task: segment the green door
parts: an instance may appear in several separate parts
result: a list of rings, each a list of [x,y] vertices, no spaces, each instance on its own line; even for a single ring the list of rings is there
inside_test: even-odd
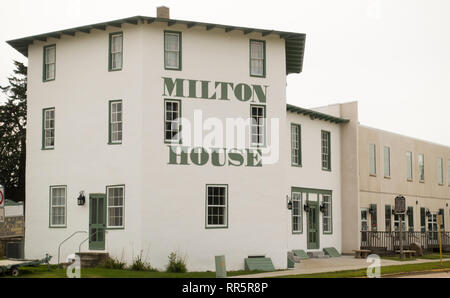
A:
[[[90,209],[89,232],[89,250],[105,250],[105,240],[106,218],[106,194],[90,194]]]
[[[318,249],[320,248],[319,239],[319,212],[318,203],[316,202],[309,202],[310,210],[308,214],[307,212],[307,248],[310,249]]]

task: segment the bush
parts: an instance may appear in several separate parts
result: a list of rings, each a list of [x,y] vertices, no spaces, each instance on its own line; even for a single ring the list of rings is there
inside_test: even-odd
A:
[[[112,258],[108,256],[103,262],[102,261],[101,267],[108,269],[117,269],[121,270],[125,268],[126,263],[118,260],[117,258]]]
[[[185,263],[185,258],[177,255],[177,253],[173,252],[169,255],[169,263],[167,266],[167,270],[165,270],[169,273],[185,273],[187,272],[186,261]]]
[[[135,271],[158,271],[155,269],[153,269],[149,263],[144,261],[143,258],[143,251],[141,251],[139,255],[135,258],[133,259],[133,263],[130,269],[130,270]]]

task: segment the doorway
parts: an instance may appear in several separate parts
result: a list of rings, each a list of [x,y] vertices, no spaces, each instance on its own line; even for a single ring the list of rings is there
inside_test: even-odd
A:
[[[90,194],[90,200],[89,231],[89,250],[105,250],[105,241],[106,219],[106,194]]]

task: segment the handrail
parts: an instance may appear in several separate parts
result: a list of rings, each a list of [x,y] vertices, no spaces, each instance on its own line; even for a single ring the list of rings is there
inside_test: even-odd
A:
[[[77,234],[82,233],[89,233],[86,231],[77,231],[67,238],[60,243],[58,249],[58,266],[60,263],[60,251],[62,244],[63,244]]]
[[[91,236],[95,235],[96,233],[97,235],[98,230],[97,230],[93,233],[87,238],[80,243],[79,248],[79,253],[81,253],[81,246],[87,241],[91,238]]]

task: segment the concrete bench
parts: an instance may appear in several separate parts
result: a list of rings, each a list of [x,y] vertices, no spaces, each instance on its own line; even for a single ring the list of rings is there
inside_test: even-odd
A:
[[[355,258],[359,259],[364,258],[364,259],[368,257],[368,255],[372,252],[369,250],[353,250],[354,253],[355,251]]]
[[[403,255],[407,258],[411,258],[415,256],[416,251],[412,250],[403,250]],[[400,250],[396,250],[396,253],[400,254]],[[401,254],[400,257],[402,257]]]

